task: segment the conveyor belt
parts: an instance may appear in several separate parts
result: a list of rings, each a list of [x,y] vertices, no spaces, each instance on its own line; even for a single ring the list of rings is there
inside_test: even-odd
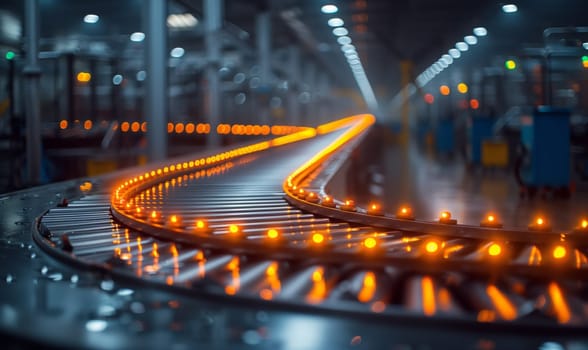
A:
[[[61,208],[54,208],[41,218],[38,242],[48,251],[67,261],[160,286],[179,293],[206,295],[274,307],[287,307],[425,322],[449,322],[495,329],[497,325],[509,329],[542,329],[553,333],[583,331],[586,324],[585,302],[586,250],[579,239],[564,240],[562,236],[549,233],[529,233],[404,220],[351,208],[344,210],[316,204],[307,192],[323,195],[324,183],[339,165],[343,155],[359,141],[361,131],[323,158],[318,167],[297,168],[312,155],[327,149],[354,128],[354,123],[336,131],[296,144],[251,151],[227,159],[203,158],[201,168],[188,160],[179,160],[175,171],[147,172],[127,185],[119,185],[115,197],[111,186],[91,190],[87,195]],[[299,188],[306,188],[306,194],[296,199]],[[283,185],[289,196],[284,198]],[[522,234],[509,239],[509,234]]]

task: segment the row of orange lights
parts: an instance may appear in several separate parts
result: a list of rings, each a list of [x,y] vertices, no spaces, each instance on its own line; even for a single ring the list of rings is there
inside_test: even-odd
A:
[[[249,136],[284,135],[295,133],[299,131],[310,129],[309,127],[281,125],[258,125],[246,124],[219,124],[216,129],[217,133],[223,135],[245,135]],[[186,134],[209,134],[212,129],[210,123],[175,122],[167,122],[167,133]],[[131,132],[135,133],[142,132],[147,132],[147,122],[129,121],[120,122],[120,131],[124,133]],[[74,121],[72,126],[66,119],[59,121],[59,129],[65,130],[71,127],[79,127],[80,123],[84,130],[90,130],[95,126],[92,120],[86,120],[82,123],[78,120]],[[119,125],[116,121],[112,127],[115,130],[119,129]],[[101,126],[108,126],[108,121],[102,121]]]
[[[275,147],[313,137],[317,134],[315,128],[303,128],[302,130],[289,135],[281,136],[271,140],[257,143],[203,158],[196,159],[175,164],[171,164],[148,171],[141,175],[128,179],[117,187],[113,194],[112,201],[113,207],[141,219],[145,218],[146,214],[139,208],[135,208],[132,200],[126,201],[127,194],[131,194],[148,181],[150,182],[157,178],[171,176],[181,172],[189,171],[196,168],[208,167],[218,165],[222,162],[226,162],[234,158],[265,150],[271,147]],[[154,212],[155,217],[150,218],[152,222],[158,222],[162,220],[161,215]],[[180,224],[171,220],[171,226],[180,227]],[[172,218],[178,218],[176,215]]]
[[[315,192],[308,192],[292,184],[290,188],[294,196],[305,200],[314,204],[320,204],[327,207],[332,208],[336,207],[342,210],[355,212],[357,209],[353,200],[347,199],[340,204],[336,205],[333,198],[327,194],[321,198]],[[495,214],[490,213],[486,215],[479,225],[490,228],[502,228],[503,225]],[[528,226],[529,230],[540,231],[550,231],[551,227],[543,217],[538,217]],[[415,220],[411,208],[406,206],[401,206],[395,215],[398,219]],[[385,214],[380,205],[376,203],[370,203],[365,211],[369,215],[381,216]],[[447,224],[457,224],[457,220],[453,219],[449,211],[442,211],[439,216],[438,223]],[[588,231],[588,219],[582,219],[577,229],[581,231]]]

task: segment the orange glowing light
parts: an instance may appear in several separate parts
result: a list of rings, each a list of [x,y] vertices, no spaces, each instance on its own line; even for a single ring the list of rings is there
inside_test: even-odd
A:
[[[364,247],[369,248],[367,249],[372,249],[376,247],[377,245],[377,241],[376,239],[372,237],[369,237],[365,239],[363,243],[364,243]]]
[[[442,85],[441,87],[440,85],[440,93],[444,96],[448,96],[451,92],[450,87],[446,85]]]
[[[61,120],[59,124],[59,128],[63,130],[66,129],[67,129],[68,125],[68,121],[66,120]]]
[[[277,239],[279,237],[279,233],[278,230],[274,229],[269,229],[267,232],[267,234],[268,238],[273,239]]]
[[[515,319],[517,315],[517,311],[507,296],[502,293],[497,287],[493,285],[489,285],[487,288],[487,293],[499,314],[503,319],[507,320],[511,320]]]
[[[477,110],[478,108],[479,110],[480,104],[479,100],[475,99],[471,99],[470,101],[470,105],[471,109]]]
[[[459,83],[457,86],[458,92],[462,94],[466,94],[467,93],[469,89],[467,84],[463,83]]]
[[[502,248],[500,245],[496,243],[492,243],[488,248],[488,254],[491,256],[499,256],[502,252]]]
[[[206,227],[207,229],[207,223],[203,220],[197,220],[196,223],[196,229],[201,230],[205,229]]]
[[[168,122],[167,127],[167,131],[168,133],[172,133],[174,130],[174,124],[170,122]]]
[[[434,315],[436,311],[435,290],[433,281],[431,277],[426,276],[422,278],[421,282],[422,298],[423,312],[426,316],[430,316]]]
[[[141,132],[147,132],[147,122],[143,122],[142,124],[141,122]]]
[[[135,133],[139,132],[140,128],[140,123],[136,121],[131,124],[131,130],[134,134]]]
[[[176,123],[175,127],[175,131],[178,135],[179,134],[183,133],[184,129],[184,124],[182,123]]]
[[[450,212],[446,211],[443,211],[440,215],[440,219],[446,220],[451,218],[451,216]]]
[[[427,252],[431,254],[436,253],[439,249],[439,244],[435,241],[430,241],[426,243],[425,248]]]
[[[400,211],[401,214],[405,215],[410,213],[410,209],[406,207],[402,207]]]
[[[229,232],[232,234],[236,234],[240,232],[240,227],[237,225],[233,224],[229,226]]]
[[[363,281],[362,287],[357,297],[360,302],[364,303],[368,302],[372,300],[374,296],[376,288],[376,275],[370,271],[365,274]]]
[[[187,123],[185,127],[185,132],[189,134],[190,134],[194,133],[195,129],[195,125],[192,123]]]
[[[567,250],[564,246],[558,245],[557,245],[553,250],[552,254],[555,259],[561,259],[565,258],[567,254]]]
[[[91,79],[91,74],[88,72],[79,72],[76,77],[78,82],[83,83],[88,83]]]
[[[128,122],[125,122],[121,123],[121,131],[125,133],[129,131],[130,127],[130,123]]]
[[[487,217],[487,221],[489,222],[493,222],[495,221],[495,217],[492,215],[488,215]]]
[[[588,220],[584,219],[581,222],[581,228],[585,229],[588,228]]]
[[[90,130],[92,128],[93,124],[94,123],[90,120],[86,120],[84,123],[84,129],[86,130]]]
[[[536,219],[536,224],[540,226],[544,224],[544,219],[540,217]]]
[[[320,244],[324,242],[325,240],[325,238],[323,234],[319,233],[314,233],[312,236],[312,241],[316,244]]]
[[[551,282],[548,288],[549,295],[553,304],[553,309],[556,315],[556,317],[559,323],[566,323],[570,321],[571,317],[571,312],[567,302],[563,293],[558,284],[554,282]]]

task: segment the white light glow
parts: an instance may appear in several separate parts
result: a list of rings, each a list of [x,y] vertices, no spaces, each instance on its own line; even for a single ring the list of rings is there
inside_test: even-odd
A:
[[[452,64],[454,60],[453,61],[453,57],[452,57],[448,54],[444,54],[442,57],[442,58],[448,65]]]
[[[454,48],[448,51],[449,55],[455,59],[460,58],[461,56],[461,52],[458,50]]]
[[[142,42],[145,38],[145,34],[142,32],[135,32],[130,35],[130,40],[134,42]]]
[[[347,45],[343,45],[342,44],[341,49],[344,53],[349,52],[356,52],[356,49],[354,45],[349,44]]]
[[[337,13],[338,11],[338,7],[332,4],[326,4],[328,5],[323,5],[321,8],[321,12],[326,14],[330,14]]]
[[[99,20],[99,16],[95,14],[88,14],[84,16],[84,22],[87,23],[93,24],[98,22]]]
[[[190,13],[186,13],[182,14],[170,14],[167,18],[167,27],[182,29],[180,28],[190,28],[195,27],[198,23],[197,18]]]
[[[185,52],[185,50],[181,47],[175,47],[177,48],[173,48],[170,52],[170,56],[175,58],[179,58],[183,56]]]
[[[487,35],[488,33],[486,28],[484,27],[477,27],[473,29],[474,36],[475,35],[479,37],[483,37]]]
[[[514,13],[518,11],[518,7],[514,4],[506,4],[502,6],[502,11],[505,13]]]
[[[119,74],[117,74],[113,76],[112,81],[113,85],[119,85],[121,84],[123,80],[123,76]]]
[[[469,45],[476,45],[478,42],[477,36],[469,35],[464,37],[464,41]]]
[[[333,29],[333,34],[337,36],[347,36],[349,33],[347,29],[343,27],[338,27]]]
[[[469,45],[464,42],[457,42],[455,46],[458,50],[463,52],[468,51]]]
[[[350,37],[346,36],[342,36],[337,38],[337,42],[341,45],[346,45],[351,44],[352,41]]]
[[[344,25],[344,21],[340,18],[332,18],[328,20],[328,25],[331,27],[340,27]]]

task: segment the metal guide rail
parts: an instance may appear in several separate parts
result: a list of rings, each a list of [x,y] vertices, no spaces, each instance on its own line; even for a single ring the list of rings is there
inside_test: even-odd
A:
[[[279,138],[196,159],[186,159],[117,181],[116,185],[88,189],[85,196],[62,207],[51,209],[40,218],[34,238],[43,249],[70,263],[101,269],[113,274],[161,286],[174,292],[218,297],[268,306],[339,312],[368,317],[412,320],[420,322],[448,322],[497,329],[543,330],[547,332],[583,332],[587,323],[585,278],[588,271],[586,248],[577,237],[581,232],[564,235],[540,229],[533,231],[504,230],[496,226],[476,227],[457,225],[449,216],[435,223],[415,220],[407,209],[390,216],[378,207],[356,208],[354,203],[331,198],[325,192],[325,185],[350,150],[358,145],[374,117],[362,115]]]

